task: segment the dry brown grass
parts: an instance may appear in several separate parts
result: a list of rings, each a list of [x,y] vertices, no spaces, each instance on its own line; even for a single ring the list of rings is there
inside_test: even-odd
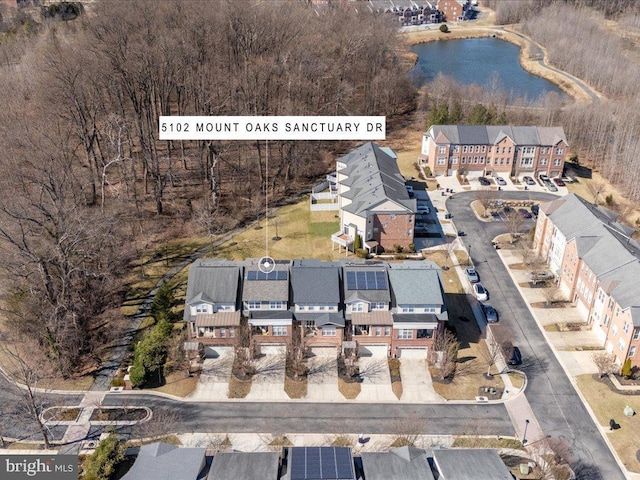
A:
[[[611,431],[606,434],[623,464],[631,472],[640,473],[640,463],[636,456],[640,443],[640,415],[637,414],[631,417],[625,417],[623,413],[625,406],[629,405],[636,411],[640,411],[640,401],[637,397],[618,394],[613,392],[604,384],[593,379],[592,375],[581,375],[576,378],[578,387],[596,416],[600,425],[608,427],[610,418],[614,418],[621,428]]]
[[[521,389],[524,385],[524,381],[525,379],[523,375],[518,373],[512,372],[508,374],[508,375],[514,388]]]
[[[401,381],[397,381],[391,383],[392,390],[395,396],[400,400],[402,396],[403,392],[403,388],[402,383]]]
[[[347,399],[355,399],[359,395],[361,391],[361,387],[360,383],[356,382],[345,382],[342,378],[338,378],[338,387],[341,394]]]
[[[245,398],[249,393],[251,389],[252,383],[252,379],[244,381],[239,379],[234,375],[232,374],[229,379],[229,383],[228,398],[232,399],[235,398]]]
[[[148,391],[160,392],[184,398],[188,396],[195,391],[198,383],[198,377],[194,375],[190,376],[183,372],[173,372],[167,375],[165,385],[156,388],[144,389]]]
[[[442,274],[443,286],[446,293],[461,293],[464,291],[456,270],[453,268],[448,268],[448,270],[442,270]],[[452,267],[452,261],[448,257],[448,253],[443,250],[429,250],[423,252],[425,259],[433,262],[442,267],[445,266]]]
[[[293,399],[299,399],[304,398],[307,394],[307,379],[294,380],[285,375],[284,385],[284,389],[288,396]]]

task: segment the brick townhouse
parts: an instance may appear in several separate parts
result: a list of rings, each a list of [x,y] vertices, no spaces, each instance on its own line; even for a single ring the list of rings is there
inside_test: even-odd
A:
[[[360,237],[360,245],[370,251],[393,250],[397,245],[406,248],[413,243],[415,216],[417,206],[416,199],[410,198],[405,185],[405,180],[398,168],[396,155],[389,147],[381,147],[373,143],[368,142],[337,160],[338,201],[341,230],[332,235],[332,244],[353,250],[356,237]]]
[[[421,165],[429,167],[433,174],[447,176],[461,174],[472,176],[501,175],[506,177],[535,176],[545,174],[550,177],[561,177],[568,152],[568,143],[562,127],[510,126],[433,125],[423,135],[421,154],[418,160]]]
[[[597,206],[574,194],[563,197],[542,205],[539,212],[534,239],[535,252],[546,260],[564,296],[576,305],[578,310],[599,336],[606,351],[614,355],[618,364],[622,364],[627,358],[631,358],[633,365],[640,366],[640,291],[637,287],[637,282],[640,277],[640,244],[631,239],[633,229],[619,223],[615,213],[601,206]]]

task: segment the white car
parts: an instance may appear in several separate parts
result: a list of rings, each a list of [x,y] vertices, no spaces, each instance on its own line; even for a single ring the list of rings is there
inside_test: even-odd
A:
[[[481,283],[474,283],[473,285],[473,289],[475,294],[478,301],[487,301],[488,299],[488,294],[487,290],[483,287]]]
[[[422,214],[429,214],[431,211],[429,207],[425,205],[421,204],[418,204],[417,209],[417,213]]]

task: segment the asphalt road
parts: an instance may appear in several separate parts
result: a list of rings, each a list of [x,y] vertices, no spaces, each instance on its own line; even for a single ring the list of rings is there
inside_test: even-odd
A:
[[[522,370],[527,373],[529,381],[526,396],[543,431],[552,437],[564,439],[570,446],[576,464],[589,475],[578,478],[616,480],[625,478],[565,372],[547,343],[491,243],[492,238],[507,231],[507,225],[503,222],[480,222],[473,214],[468,204],[475,199],[473,192],[457,193],[446,201],[447,210],[452,214],[457,229],[466,231],[470,236],[463,238],[465,244],[471,245],[471,256],[480,275],[481,282],[490,293],[489,303],[497,309],[500,315],[500,323],[510,334],[514,345],[520,348],[523,358]],[[501,192],[501,199],[515,199],[550,200],[558,197],[547,194],[524,192]],[[523,227],[523,231],[534,225],[532,219]]]
[[[180,416],[180,421],[170,427],[181,433],[191,432],[234,433],[318,433],[322,434],[345,433],[383,434],[402,433],[426,433],[434,435],[475,434],[488,432],[498,435],[513,435],[513,427],[503,404],[336,404],[244,402],[178,402],[150,396],[108,394],[103,403],[107,405],[120,405],[125,398],[128,405],[147,405],[155,411],[159,409],[169,410]]]

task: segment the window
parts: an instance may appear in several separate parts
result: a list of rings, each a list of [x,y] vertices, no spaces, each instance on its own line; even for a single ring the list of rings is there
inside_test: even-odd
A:
[[[624,338],[620,338],[618,342],[618,348],[623,351],[624,351],[625,343],[623,339]]]
[[[467,146],[465,146],[467,145],[463,146],[463,153],[466,153],[467,151]]]
[[[399,330],[398,331],[398,339],[412,339],[413,337],[413,331],[410,329],[401,329]]]
[[[485,157],[483,156],[481,156],[480,159],[480,163],[483,164],[484,164]]]
[[[378,326],[376,326],[375,329],[375,336],[381,336],[382,334],[382,327]]]
[[[640,329],[635,327],[633,335],[633,339],[636,340],[640,339]]]
[[[413,313],[415,311],[414,307],[410,306],[411,307],[402,307],[401,309],[403,313]]]
[[[364,312],[364,303],[359,302],[357,303],[353,303],[352,306],[352,312]]]
[[[407,234],[408,237],[411,237],[413,232],[412,233],[412,229],[408,229]]]
[[[541,158],[540,163],[542,165],[547,165],[547,158]]]
[[[444,146],[440,146],[439,149],[439,153],[442,154],[446,153],[446,147]]]
[[[196,313],[208,313],[208,305],[204,304],[200,304],[196,305]]]
[[[479,159],[476,155],[476,157],[474,157],[474,164],[478,164]]]
[[[438,157],[437,160],[437,165],[445,165],[445,157]]]
[[[383,302],[375,302],[371,304],[371,310],[385,310],[385,308],[386,304]]]
[[[466,157],[462,157],[461,162],[461,164],[466,164]]]
[[[221,327],[220,330],[220,338],[226,338],[227,336],[227,329],[223,327]]]
[[[257,310],[261,308],[261,302],[254,301],[250,301],[246,303],[249,310]]]
[[[322,336],[335,336],[337,335],[337,331],[335,326],[326,326],[322,328]]]
[[[392,220],[396,220],[396,216],[395,214],[391,214],[390,219]]]
[[[273,336],[286,336],[287,334],[287,327],[285,326],[273,326],[272,328],[273,332]]]
[[[283,309],[283,306],[284,302],[280,301],[271,301],[269,304],[269,309],[274,310],[278,310]]]
[[[487,146],[483,145],[481,150],[483,154],[484,153],[486,152],[486,147]]]
[[[630,357],[634,357],[636,350],[636,346],[631,346],[629,350],[628,356]]]
[[[390,336],[391,328],[390,326],[385,326],[384,329],[385,327],[384,333],[385,331],[384,335],[386,336]]]
[[[324,311],[326,307],[324,305],[320,305],[318,308],[319,311]]]
[[[456,164],[458,163],[458,157],[453,157],[451,163],[455,165]]]
[[[480,152],[480,147],[481,146],[477,145],[475,147],[475,152],[478,153]]]
[[[625,321],[623,325],[623,329],[624,333],[628,333],[629,331],[629,322]]]
[[[560,159],[555,159],[554,162],[554,166],[560,166],[562,162],[562,160]]]
[[[613,325],[612,330],[612,334],[615,336],[618,330],[618,329],[617,325]]]
[[[563,153],[563,149],[561,148],[557,148],[556,151],[556,155],[562,155]]]

